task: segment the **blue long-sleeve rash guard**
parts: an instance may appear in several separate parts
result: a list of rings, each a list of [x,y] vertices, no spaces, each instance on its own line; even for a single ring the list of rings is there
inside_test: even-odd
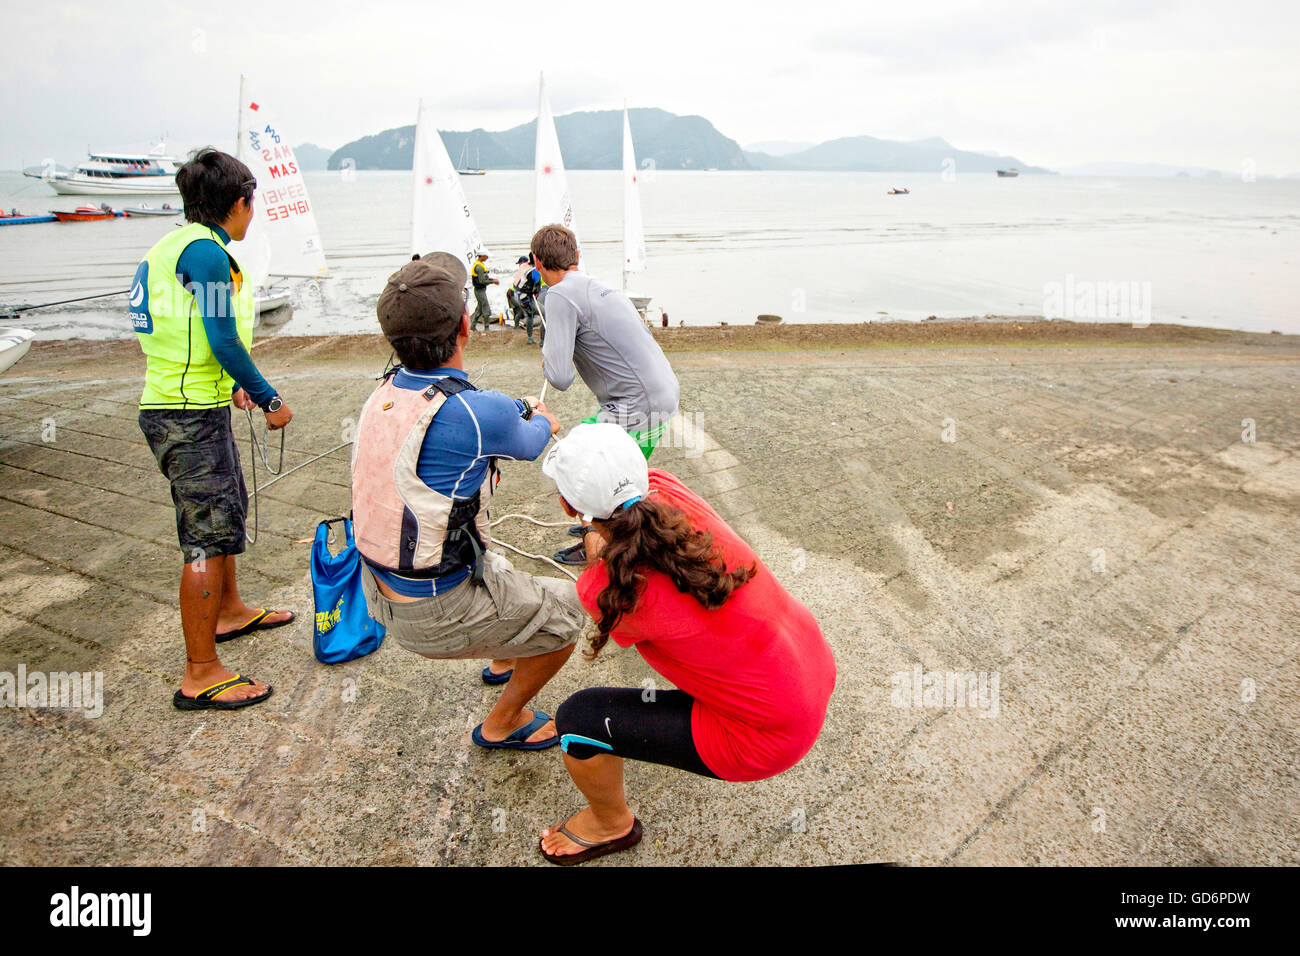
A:
[[[195,296],[210,348],[221,366],[257,405],[264,405],[276,395],[276,390],[268,384],[255,365],[239,337],[229,289],[232,280],[230,260],[219,244],[202,238],[186,247],[177,261],[177,278],[187,287],[196,282],[203,293]],[[229,242],[229,235],[219,226],[206,224],[221,236],[223,241]],[[246,274],[241,281],[249,281]]]
[[[523,420],[524,403],[496,391],[472,389],[459,392],[439,409],[425,435],[416,466],[417,476],[431,488],[458,502],[472,497],[489,477],[489,459],[535,460],[551,440],[550,422],[541,415]],[[420,597],[444,593],[468,579],[470,571],[466,568],[435,579],[406,578],[367,561],[376,577],[403,596]],[[426,390],[434,379],[446,376],[469,380],[464,370],[447,367],[426,371],[415,371],[401,367],[392,381],[398,388]]]

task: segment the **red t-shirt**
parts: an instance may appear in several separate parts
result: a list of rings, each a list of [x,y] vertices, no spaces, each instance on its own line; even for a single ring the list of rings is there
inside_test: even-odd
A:
[[[708,610],[689,594],[681,593],[665,573],[643,568],[647,584],[634,610],[624,615],[610,637],[622,647],[634,646],[653,669],[695,699],[692,714],[692,737],[703,762],[722,779],[736,781],[761,780],[789,769],[810,750],[824,723],[828,701],[835,683],[835,659],[812,614],[780,585],[752,549],[701,499],[667,471],[650,470],[649,483],[656,500],[684,511],[695,529],[712,533],[729,570],[755,564],[758,572],[718,609]],[[601,561],[586,569],[578,581],[579,598],[595,619],[601,617],[595,599],[609,583],[605,564]]]

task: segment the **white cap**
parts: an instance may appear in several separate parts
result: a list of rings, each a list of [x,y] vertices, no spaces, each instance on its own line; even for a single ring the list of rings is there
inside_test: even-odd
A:
[[[552,447],[542,464],[543,474],[554,480],[560,493],[587,521],[608,518],[625,503],[647,495],[649,490],[647,461],[638,444],[625,430],[613,423],[579,424]]]

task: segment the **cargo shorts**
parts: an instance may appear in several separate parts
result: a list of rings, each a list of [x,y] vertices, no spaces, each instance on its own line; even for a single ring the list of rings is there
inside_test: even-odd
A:
[[[163,475],[168,479],[175,508],[179,546],[187,563],[221,555],[236,555],[245,552],[245,524],[249,500],[232,428],[230,406],[220,408],[189,410],[140,410],[138,422]]]
[[[404,649],[433,659],[503,659],[538,656],[570,646],[579,639],[590,620],[577,595],[575,583],[567,578],[540,577],[515,569],[505,557],[490,551],[483,553],[483,583],[475,583],[471,577],[449,591],[410,602],[392,601],[379,591],[372,571],[363,564],[362,584],[369,612]]]

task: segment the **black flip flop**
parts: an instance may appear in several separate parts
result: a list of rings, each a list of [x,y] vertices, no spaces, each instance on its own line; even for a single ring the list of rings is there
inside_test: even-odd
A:
[[[174,694],[173,703],[176,709],[190,711],[214,709],[219,710],[232,710],[263,702],[272,695],[273,687],[268,685],[265,693],[254,697],[231,701],[222,701],[215,699],[221,694],[235,687],[243,685],[252,685],[254,681],[237,674],[234,678],[208,687],[193,698],[185,696],[179,688]]]
[[[222,643],[259,630],[268,630],[288,625],[296,621],[296,614],[291,611],[285,612],[291,615],[287,620],[269,623],[264,623],[266,617],[273,613],[281,613],[277,611],[271,611],[260,607],[256,616],[247,623],[236,630],[215,635],[216,643]]]
[[[485,666],[481,673],[481,679],[484,684],[491,686],[495,686],[508,683],[513,674],[513,668],[504,672],[498,674],[491,671],[490,667]]]
[[[575,836],[567,828],[567,822],[559,827],[559,832],[574,843],[587,848],[578,853],[565,855],[550,855],[542,848],[539,840],[539,850],[547,861],[560,866],[575,865],[604,855],[629,849],[639,843],[643,834],[643,828],[639,819],[634,816],[634,823],[629,833],[622,837],[602,843],[594,843]]]
[[[585,566],[587,562],[587,556],[584,543],[580,543],[558,551],[552,556],[552,560],[560,564],[574,566]]]

